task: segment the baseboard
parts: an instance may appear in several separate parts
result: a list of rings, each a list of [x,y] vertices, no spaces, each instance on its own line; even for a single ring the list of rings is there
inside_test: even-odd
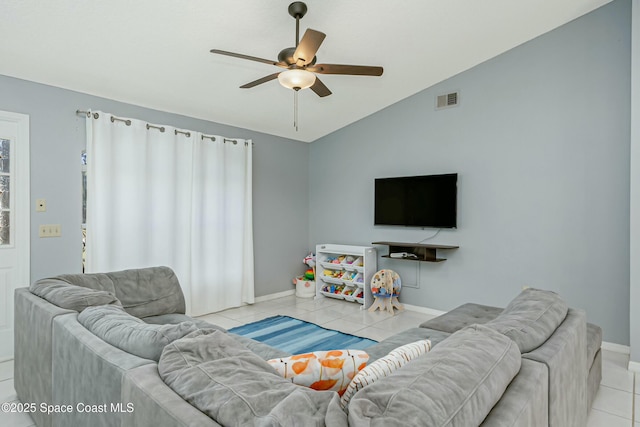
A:
[[[629,355],[630,353],[630,347],[628,346],[603,341],[601,347],[603,350],[624,354]]]
[[[444,314],[446,311],[437,310],[425,307],[412,305],[403,303],[403,305],[406,310],[437,316]]]
[[[640,363],[638,362],[629,361],[628,366],[628,370],[631,371],[640,373]]]
[[[295,289],[291,289],[293,290],[289,290],[276,293],[272,294],[264,295],[259,297],[255,297],[254,300],[255,303],[258,303],[272,300],[292,295],[296,294],[295,293]]]

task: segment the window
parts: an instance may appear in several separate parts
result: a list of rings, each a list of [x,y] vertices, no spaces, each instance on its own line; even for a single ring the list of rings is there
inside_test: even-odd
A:
[[[10,157],[11,141],[7,139],[0,139],[0,245],[11,245],[11,239],[10,227],[11,223],[11,194],[10,189],[11,185],[10,164]]]

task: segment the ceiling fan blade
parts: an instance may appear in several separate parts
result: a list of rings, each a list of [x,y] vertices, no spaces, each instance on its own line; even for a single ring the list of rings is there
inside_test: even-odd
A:
[[[316,64],[305,69],[308,71],[321,74],[333,74],[352,75],[375,76],[379,76],[383,74],[383,68],[378,66],[365,66],[353,65],[331,64]]]
[[[324,33],[308,28],[299,43],[294,53],[293,58],[299,66],[308,64],[312,62],[316,54],[316,53],[326,36]],[[298,63],[302,60],[302,64]]]
[[[259,62],[263,63],[282,67],[287,69],[288,65],[287,64],[271,60],[261,58],[242,54],[226,51],[215,49],[211,49],[210,52],[216,54],[224,55],[233,57],[243,59]]]
[[[319,96],[321,97],[325,97],[332,94],[332,92],[321,82],[319,78],[316,77],[314,84],[309,88],[313,91]]]
[[[264,83],[268,82],[277,78],[280,73],[281,72],[277,72],[254,81],[248,83],[244,85],[240,86],[240,88],[251,88],[261,84]]]

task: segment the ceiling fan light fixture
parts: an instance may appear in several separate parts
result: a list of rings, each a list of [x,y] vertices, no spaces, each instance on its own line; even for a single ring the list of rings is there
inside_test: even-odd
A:
[[[281,85],[287,88],[297,91],[301,89],[309,88],[315,83],[316,77],[314,73],[301,69],[290,69],[282,72],[278,75],[278,79]]]

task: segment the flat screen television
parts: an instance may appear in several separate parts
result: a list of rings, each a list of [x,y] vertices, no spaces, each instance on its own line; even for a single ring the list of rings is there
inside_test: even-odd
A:
[[[374,225],[391,225],[415,227],[452,228],[457,227],[457,174],[430,175],[407,177],[383,178],[375,179]]]

